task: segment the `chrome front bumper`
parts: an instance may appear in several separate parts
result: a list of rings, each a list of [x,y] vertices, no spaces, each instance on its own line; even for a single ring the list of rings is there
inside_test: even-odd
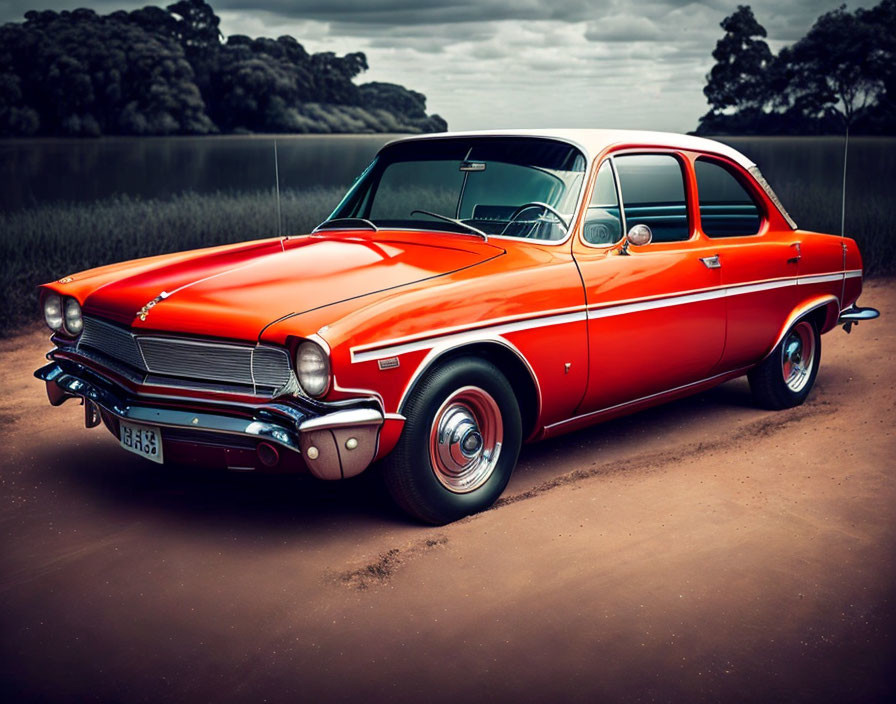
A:
[[[255,407],[240,407],[244,414],[221,412],[221,408],[205,411],[187,410],[148,403],[126,393],[123,389],[76,363],[55,361],[35,371],[35,376],[45,381],[50,404],[56,406],[71,398],[81,398],[87,406],[87,427],[95,426],[96,408],[102,409],[119,419],[160,427],[165,442],[165,428],[172,428],[211,438],[227,435],[235,435],[278,446],[300,454],[310,472],[320,479],[341,479],[357,475],[371,463],[377,452],[380,430],[384,421],[383,413],[373,408],[352,408],[317,414],[282,403],[268,403]]]

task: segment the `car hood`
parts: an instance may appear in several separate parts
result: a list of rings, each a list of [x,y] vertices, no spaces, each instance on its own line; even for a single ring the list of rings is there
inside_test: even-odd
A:
[[[72,277],[70,292],[82,299],[85,314],[103,317],[138,329],[256,340],[265,326],[286,316],[458,271],[503,254],[503,249],[468,236],[441,233],[367,232],[332,233],[243,244],[162,256],[108,267]],[[67,286],[54,287],[65,294]]]

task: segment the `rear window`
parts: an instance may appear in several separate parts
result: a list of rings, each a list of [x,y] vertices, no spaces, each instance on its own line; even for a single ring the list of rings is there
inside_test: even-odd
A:
[[[730,171],[719,163],[700,157],[695,161],[695,173],[698,187],[701,228],[708,237],[731,237],[755,235],[759,232],[761,225],[761,212],[755,200],[750,193]]]

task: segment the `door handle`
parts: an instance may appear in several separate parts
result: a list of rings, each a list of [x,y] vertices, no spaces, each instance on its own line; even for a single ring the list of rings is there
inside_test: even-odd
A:
[[[716,269],[721,267],[719,255],[714,255],[712,256],[700,258],[700,260],[707,268],[712,269]]]
[[[796,255],[794,257],[790,257],[787,261],[787,263],[798,263],[801,259],[801,244],[798,242],[790,244],[790,248],[795,248]]]

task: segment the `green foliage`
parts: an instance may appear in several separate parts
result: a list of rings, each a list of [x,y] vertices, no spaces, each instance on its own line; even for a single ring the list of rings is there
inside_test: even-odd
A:
[[[205,113],[203,102],[194,82],[192,69],[180,45],[173,39],[161,34],[153,34],[128,20],[124,12],[102,17],[90,10],[77,10],[71,13],[29,12],[23,25],[8,24],[0,27],[0,72],[19,82],[17,95],[7,90],[6,95],[18,100],[7,102],[8,108],[19,112],[5,120],[0,117],[0,134],[56,134],[70,136],[98,136],[102,134],[207,134],[216,129]],[[37,115],[37,126],[30,124],[22,125],[24,110]]]
[[[749,6],[741,6],[720,24],[727,34],[717,43],[713,56],[717,62],[708,75],[704,92],[711,105],[710,111],[702,117],[697,132],[713,134],[839,133],[848,128],[855,133],[896,133],[896,0],[884,0],[871,10],[859,9],[852,14],[843,6],[820,16],[806,36],[774,57],[761,37],[766,37],[765,28],[757,22]]]
[[[152,5],[130,12],[118,11],[102,17],[91,10],[27,12],[25,23],[0,26],[0,136],[60,135],[64,136],[206,134],[218,132],[253,132],[438,131],[447,128],[443,119],[425,114],[425,96],[394,85],[387,91],[363,91],[352,81],[368,67],[365,55],[359,52],[338,56],[330,52],[310,54],[292,37],[254,39],[236,34],[223,41],[214,9],[203,0],[180,0],[164,9]]]

